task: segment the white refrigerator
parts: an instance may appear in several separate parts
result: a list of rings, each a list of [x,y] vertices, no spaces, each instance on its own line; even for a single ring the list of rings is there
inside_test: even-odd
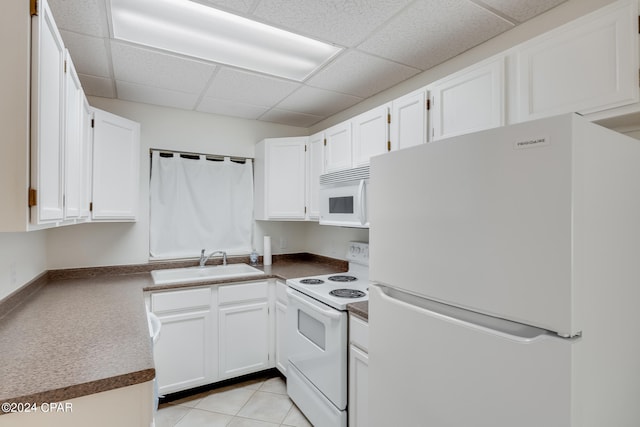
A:
[[[640,427],[640,141],[595,125],[576,115],[569,114],[456,137],[372,158],[370,189],[370,279],[369,326],[369,418],[373,427]]]

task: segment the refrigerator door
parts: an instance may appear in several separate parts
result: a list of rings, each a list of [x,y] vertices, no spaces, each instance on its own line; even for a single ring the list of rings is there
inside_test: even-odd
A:
[[[559,338],[539,329],[474,314],[373,285],[370,290],[370,332],[369,365],[370,418],[372,426],[505,427],[566,427],[571,425],[571,347],[579,343],[579,339]]]
[[[529,122],[439,141],[372,158],[370,194],[370,276],[372,281],[383,283],[438,301],[554,331],[566,336],[577,334],[582,326],[574,324],[572,276],[572,212],[574,208],[572,140],[572,127],[577,117],[566,115],[540,121]]]

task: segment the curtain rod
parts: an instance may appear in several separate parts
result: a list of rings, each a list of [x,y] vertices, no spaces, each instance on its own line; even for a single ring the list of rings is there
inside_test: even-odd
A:
[[[253,158],[249,157],[234,156],[214,154],[210,154],[178,151],[166,149],[154,149],[152,148],[148,150],[151,156],[154,151],[162,153],[183,155],[188,156],[200,156],[204,155],[208,159],[220,160],[224,160],[224,158],[228,158],[232,161],[241,162],[248,160],[254,160]]]

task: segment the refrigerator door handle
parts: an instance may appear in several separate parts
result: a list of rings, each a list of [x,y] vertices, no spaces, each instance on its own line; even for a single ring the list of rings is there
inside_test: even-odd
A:
[[[431,300],[411,294],[406,293],[390,287],[377,284],[372,286],[372,290],[379,293],[381,298],[393,303],[403,305],[408,309],[466,327],[521,343],[531,343],[538,340],[551,339],[571,340],[575,338],[563,338],[550,331],[532,326],[471,311]]]

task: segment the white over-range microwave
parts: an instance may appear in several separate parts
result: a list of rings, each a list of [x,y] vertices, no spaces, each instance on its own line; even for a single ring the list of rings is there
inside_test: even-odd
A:
[[[360,228],[369,228],[369,221],[367,213],[368,200],[367,196],[369,180],[369,166],[339,171],[320,175],[320,188],[319,192],[320,200],[320,216],[319,223],[323,225],[329,225]]]

